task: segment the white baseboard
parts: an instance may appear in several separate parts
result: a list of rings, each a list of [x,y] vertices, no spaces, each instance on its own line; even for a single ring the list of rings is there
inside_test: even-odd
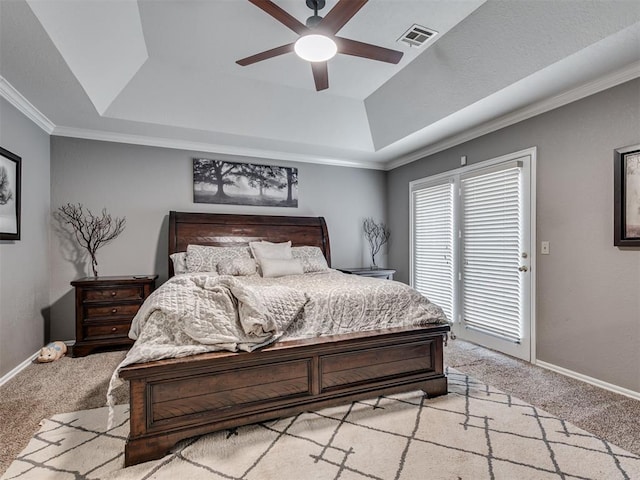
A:
[[[638,392],[615,385],[595,378],[548,363],[543,361],[537,360],[535,364],[541,367],[561,374],[590,384],[631,398],[636,400],[640,400],[640,392]]]
[[[640,392],[638,392],[615,385],[580,373],[539,360],[534,363],[538,366],[584,382],[628,397],[636,400],[640,400]],[[16,367],[0,378],[0,386],[3,385],[23,370],[36,359],[40,351],[38,350]],[[76,342],[72,341],[64,341],[70,347]]]
[[[0,386],[4,385],[4,384],[10,380],[23,370],[35,360],[39,354],[39,351],[37,351],[13,369],[3,376],[0,380]]]
[[[10,371],[0,378],[0,386],[3,385],[14,377],[28,366],[39,356],[40,349],[33,354],[22,362]],[[63,342],[68,346],[72,346],[76,341],[71,340]]]

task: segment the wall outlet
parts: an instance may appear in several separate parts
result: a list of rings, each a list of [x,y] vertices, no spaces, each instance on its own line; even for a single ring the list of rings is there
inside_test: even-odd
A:
[[[541,254],[546,255],[550,254],[550,242],[548,241],[542,241],[541,244]]]

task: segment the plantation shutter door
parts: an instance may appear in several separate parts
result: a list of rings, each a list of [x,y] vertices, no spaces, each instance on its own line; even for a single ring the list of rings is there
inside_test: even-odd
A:
[[[412,286],[431,301],[441,306],[449,319],[453,319],[454,292],[453,197],[453,185],[450,179],[445,183],[424,187],[419,187],[412,192],[413,218],[413,245]]]
[[[479,171],[461,179],[461,199],[462,219],[461,223],[462,321],[465,328],[472,329],[516,343],[522,339],[521,324],[522,287],[519,269],[522,254],[521,181],[521,162],[511,162],[488,171]]]

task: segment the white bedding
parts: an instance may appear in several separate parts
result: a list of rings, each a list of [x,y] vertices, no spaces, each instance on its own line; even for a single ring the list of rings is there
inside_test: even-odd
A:
[[[310,273],[273,278],[263,278],[258,275],[241,277],[223,276],[202,273],[184,274],[173,277],[151,294],[134,318],[129,336],[136,341],[124,360],[114,372],[109,389],[108,404],[112,405],[111,391],[119,384],[118,370],[126,365],[220,350],[249,351],[281,339],[303,338],[401,326],[416,326],[448,322],[441,308],[404,283],[357,276],[330,270],[324,272]]]

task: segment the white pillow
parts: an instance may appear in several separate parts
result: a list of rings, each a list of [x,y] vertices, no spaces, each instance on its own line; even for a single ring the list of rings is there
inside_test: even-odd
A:
[[[217,264],[224,260],[238,258],[251,258],[249,247],[244,246],[232,247],[202,246],[203,245],[188,245],[187,252],[186,261],[188,272],[192,273],[199,272],[210,272],[217,273]]]
[[[222,260],[217,264],[217,270],[218,274],[222,275],[245,276],[252,275],[257,272],[257,265],[255,259],[251,258],[234,258]]]
[[[300,260],[291,258],[289,259],[277,259],[263,258],[260,263],[261,267],[262,275],[265,278],[279,277],[287,275],[303,274],[304,272]]]
[[[178,275],[179,274],[187,273],[188,271],[186,263],[186,252],[178,252],[170,255],[170,259],[172,260],[173,266],[174,274]]]
[[[280,243],[274,243],[263,241],[261,242],[250,242],[249,246],[254,257],[260,264],[263,259],[293,259],[291,251],[291,241]]]
[[[321,249],[315,246],[292,247],[292,257],[300,260],[302,264],[305,273],[324,271],[330,270],[329,269],[327,262]]]

